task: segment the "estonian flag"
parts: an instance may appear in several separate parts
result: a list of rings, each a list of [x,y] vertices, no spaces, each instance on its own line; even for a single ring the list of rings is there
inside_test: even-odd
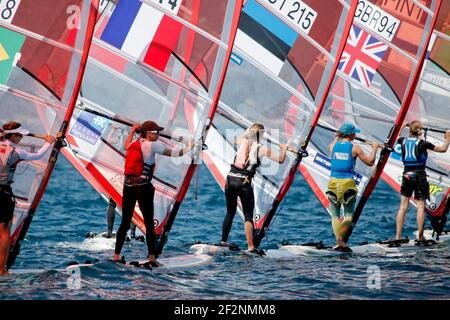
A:
[[[272,72],[278,76],[288,56],[289,52],[293,46],[298,36],[297,32],[295,31],[259,4],[254,0],[249,0],[246,4],[242,12],[239,26],[235,42],[236,46],[257,61],[261,63]]]

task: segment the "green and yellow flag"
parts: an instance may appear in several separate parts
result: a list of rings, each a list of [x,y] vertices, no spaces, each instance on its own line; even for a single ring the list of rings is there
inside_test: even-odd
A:
[[[20,52],[26,37],[25,36],[5,28],[0,27],[0,84],[6,84],[10,76],[15,63],[16,58],[16,54]]]

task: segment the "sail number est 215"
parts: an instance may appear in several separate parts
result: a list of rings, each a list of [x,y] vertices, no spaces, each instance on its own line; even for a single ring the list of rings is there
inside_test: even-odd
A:
[[[284,19],[291,27],[307,34],[309,34],[314,22],[317,17],[317,12],[307,5],[301,1],[291,0],[257,0],[261,3],[264,3],[277,12],[282,15]]]
[[[12,21],[21,1],[22,0],[0,0],[0,21],[10,23]]]

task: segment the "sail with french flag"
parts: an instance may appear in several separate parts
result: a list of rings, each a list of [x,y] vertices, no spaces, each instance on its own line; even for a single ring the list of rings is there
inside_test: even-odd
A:
[[[64,149],[64,155],[104,199],[115,201],[120,212],[122,205],[124,174],[125,150],[123,144],[131,130],[131,125],[151,119],[166,129],[161,133],[160,140],[169,149],[183,149],[191,140],[195,147],[181,158],[171,159],[157,155],[152,182],[155,189],[153,223],[157,240],[157,255],[161,254],[198,163],[203,145],[217,107],[231,54],[242,6],[242,1],[230,0],[211,1],[207,0],[120,0],[107,3],[98,21],[81,94],[66,137],[69,147]],[[146,229],[140,206],[136,205],[133,217],[134,224],[145,233]],[[186,108],[187,103],[195,109],[188,112]]]
[[[151,65],[163,72],[171,54],[177,44],[178,38],[182,28],[182,24],[155,8],[138,0],[129,0],[127,1],[120,1],[117,5],[112,15],[101,36],[101,40],[106,42],[137,59],[142,59],[144,63]],[[174,1],[175,5],[169,7],[172,13],[176,15],[180,8],[181,1]]]

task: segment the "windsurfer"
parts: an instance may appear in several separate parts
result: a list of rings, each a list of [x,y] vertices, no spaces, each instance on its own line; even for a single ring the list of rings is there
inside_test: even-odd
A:
[[[252,183],[252,179],[256,173],[257,168],[260,166],[262,157],[266,157],[278,163],[284,163],[286,156],[287,146],[280,144],[280,153],[274,154],[271,149],[265,146],[260,143],[264,132],[264,126],[256,122],[246,130],[243,134],[236,138],[235,143],[238,148],[238,150],[226,180],[225,192],[227,208],[227,212],[223,222],[222,236],[221,245],[228,245],[227,240],[237,208],[237,198],[239,197],[243,208],[244,218],[245,219],[244,226],[249,252],[259,254],[264,254],[259,250],[254,246],[253,239],[253,213],[255,205]]]
[[[450,131],[446,131],[445,136],[445,140],[442,146],[437,146],[421,138],[424,132],[421,121],[416,120],[402,126],[409,126],[409,137],[400,137],[396,142],[401,145],[402,158],[404,166],[401,188],[401,194],[400,205],[396,219],[396,239],[400,239],[404,223],[405,215],[408,208],[410,198],[414,194],[415,201],[417,208],[417,217],[418,235],[417,239],[418,243],[424,241],[423,235],[425,219],[425,202],[429,197],[429,186],[425,169],[428,155],[428,150],[440,153],[445,153],[448,149],[450,141]]]
[[[191,140],[188,142],[186,147],[182,149],[174,149],[168,148],[159,140],[160,136],[160,132],[165,129],[153,121],[146,121],[139,125],[134,125],[124,145],[125,150],[127,150],[125,162],[125,178],[123,191],[122,210],[122,220],[116,236],[116,243],[113,261],[120,261],[120,255],[125,239],[127,231],[129,230],[136,202],[137,201],[142,213],[146,230],[146,240],[148,252],[149,265],[156,267],[160,265],[155,256],[155,242],[156,242],[153,223],[154,217],[154,207],[153,203],[155,190],[151,182],[155,166],[155,160],[156,154],[172,157],[178,157],[182,156],[191,150],[193,145]],[[140,138],[132,142],[134,134],[139,128],[140,132]]]
[[[351,123],[344,123],[338,131],[335,138],[328,148],[331,155],[331,175],[326,194],[329,201],[329,211],[331,216],[332,226],[336,239],[336,246],[332,249],[343,251],[351,251],[343,239],[350,227],[352,221],[356,199],[358,191],[353,177],[355,164],[357,158],[369,166],[373,166],[375,160],[378,144],[373,141],[371,152],[368,157],[361,148],[361,147],[352,143],[356,136],[360,131]],[[341,219],[341,206],[345,207],[343,219]]]
[[[7,274],[6,266],[10,244],[10,233],[15,205],[15,198],[11,186],[16,168],[19,162],[37,160],[43,157],[46,153],[55,139],[50,135],[45,135],[45,144],[35,153],[29,152],[23,149],[18,146],[24,135],[30,134],[29,132],[21,128],[21,124],[15,121],[11,121],[3,125],[2,140],[0,140],[0,275]]]

